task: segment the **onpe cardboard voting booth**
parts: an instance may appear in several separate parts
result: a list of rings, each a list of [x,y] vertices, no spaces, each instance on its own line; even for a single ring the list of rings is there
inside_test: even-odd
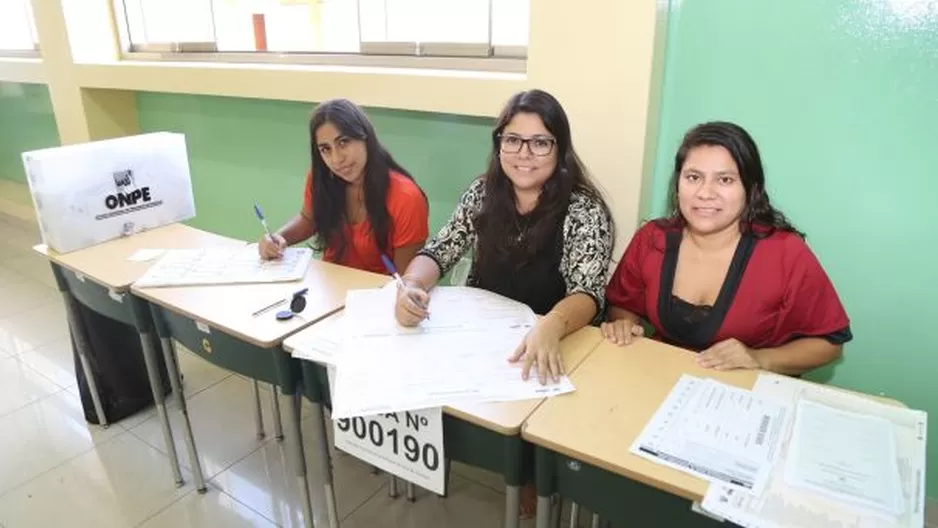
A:
[[[60,253],[67,253],[113,239],[192,218],[195,212],[185,138],[183,134],[158,132],[25,152],[22,157],[43,240],[52,249]]]

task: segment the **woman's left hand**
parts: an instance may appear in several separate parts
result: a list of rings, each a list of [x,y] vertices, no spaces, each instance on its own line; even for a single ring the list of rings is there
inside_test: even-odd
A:
[[[540,383],[544,386],[547,382],[548,373],[554,382],[558,382],[564,374],[564,370],[560,350],[560,342],[564,335],[565,325],[555,317],[544,317],[538,321],[509,359],[512,363],[523,360],[522,379],[527,380],[533,365],[537,365],[537,375]]]
[[[699,353],[697,361],[701,367],[719,370],[746,369],[757,369],[761,366],[756,359],[756,351],[748,347],[736,339],[732,338],[720,342]]]

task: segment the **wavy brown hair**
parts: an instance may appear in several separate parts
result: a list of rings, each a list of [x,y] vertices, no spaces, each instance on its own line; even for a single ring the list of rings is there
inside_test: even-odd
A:
[[[758,148],[754,140],[744,128],[733,123],[716,121],[697,125],[686,133],[675,157],[668,199],[668,217],[661,223],[667,227],[683,227],[687,223],[679,208],[678,194],[679,178],[689,152],[698,146],[720,146],[727,150],[737,166],[746,196],[746,203],[739,221],[740,231],[744,233],[750,232],[758,238],[763,238],[775,231],[784,231],[796,234],[805,239],[805,234],[794,227],[784,214],[772,205],[765,187],[765,175]]]
[[[536,257],[538,252],[556,241],[557,230],[561,229],[573,192],[579,192],[594,198],[609,212],[600,192],[592,182],[587,171],[573,147],[569,122],[566,113],[557,99],[545,91],[535,89],[515,94],[504,107],[491,134],[492,149],[487,170],[483,177],[485,193],[481,210],[475,221],[478,243],[475,258],[477,270],[482,274],[488,268],[487,264],[517,254],[514,233],[505,227],[512,225],[518,214],[514,189],[500,162],[500,136],[504,129],[518,113],[536,114],[556,140],[557,164],[552,174],[544,184],[535,207],[527,216],[531,228],[526,234],[526,246],[516,266],[520,267]]]

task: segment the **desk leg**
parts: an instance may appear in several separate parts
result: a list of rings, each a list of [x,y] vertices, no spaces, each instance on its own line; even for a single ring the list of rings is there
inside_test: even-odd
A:
[[[106,430],[109,426],[100,396],[94,373],[87,355],[89,345],[78,314],[78,302],[68,291],[59,287],[63,296],[67,319],[70,331],[86,380],[98,420],[99,425]]]
[[[505,523],[505,528],[518,528],[520,525],[520,487],[516,485],[506,486],[506,500]]]
[[[301,413],[302,397],[298,390],[296,394],[285,395],[288,399],[290,406],[287,416],[291,439],[287,442],[293,454],[298,486],[304,510],[305,525],[315,527],[315,520],[313,514],[306,468],[305,456],[303,450],[303,439],[301,431]]]
[[[329,521],[331,528],[339,528],[339,522],[336,498],[333,485],[332,465],[326,432],[326,423],[322,403],[309,401],[312,414],[312,421],[314,428],[312,441],[315,455],[318,459],[320,471],[319,481],[324,486],[324,495]]]
[[[389,498],[395,499],[399,496],[398,487],[398,482],[397,477],[393,475],[389,475]]]
[[[283,441],[284,437],[280,407],[279,392],[277,387],[271,384],[272,400],[272,411],[275,433],[275,439]]]
[[[536,522],[536,528],[550,528],[551,512],[552,511],[550,496],[544,497],[539,494],[537,499]]]
[[[166,447],[177,487],[183,486],[183,482],[177,452],[165,406],[165,394],[158,365],[156,352],[153,346],[153,336],[148,332],[141,332],[139,336],[142,348],[146,368],[152,392]],[[172,372],[169,368],[167,363],[167,371]],[[173,391],[179,390],[174,386]]]
[[[206,493],[207,489],[204,480],[202,469],[191,427],[191,423],[188,413],[185,395],[182,386],[175,349],[170,338],[165,337],[161,339],[161,346],[172,388],[181,414],[183,418],[183,431],[191,468],[193,472],[198,493]]]
[[[503,439],[505,467],[504,475],[506,488],[505,507],[505,528],[520,528],[520,506],[521,486],[525,484],[523,472],[523,460],[524,444],[519,435]]]
[[[579,525],[579,504],[575,502],[572,502],[571,505],[570,515],[569,528],[577,528]]]
[[[406,497],[409,502],[415,502],[416,500],[415,489],[415,485],[411,482],[408,481],[406,484]]]
[[[535,446],[535,478],[537,494],[536,519],[536,528],[549,528],[551,525],[551,515],[552,511],[551,496],[554,490],[555,482],[555,477],[553,473],[552,460],[552,455],[549,451],[538,446]]]
[[[255,408],[255,421],[258,440],[263,440],[266,436],[264,428],[260,394],[259,382],[256,380],[252,380]]]

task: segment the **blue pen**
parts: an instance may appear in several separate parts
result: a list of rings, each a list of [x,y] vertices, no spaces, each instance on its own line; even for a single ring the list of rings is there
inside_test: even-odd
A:
[[[254,210],[257,217],[260,221],[267,235],[273,240],[272,235],[266,222],[266,220],[260,207],[255,203],[254,206]]]
[[[399,288],[403,289],[407,288],[398,272],[392,260],[382,253],[380,257],[385,268],[392,276],[398,284]],[[427,311],[427,307],[423,305],[411,296],[411,299],[416,305]],[[426,318],[429,319],[429,312]]]

